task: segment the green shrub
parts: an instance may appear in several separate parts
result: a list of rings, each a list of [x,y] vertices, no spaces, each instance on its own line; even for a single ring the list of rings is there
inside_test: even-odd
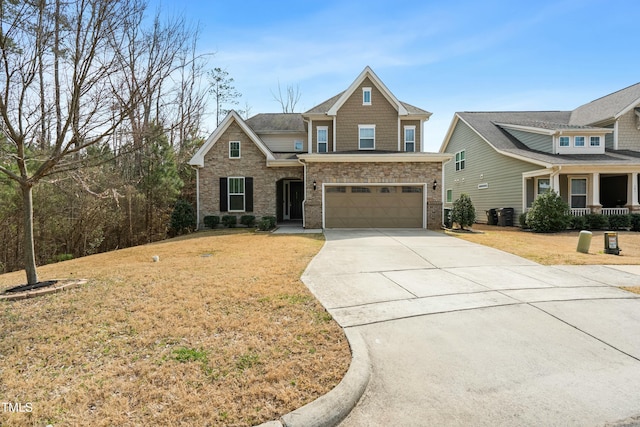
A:
[[[451,212],[451,222],[458,224],[461,229],[464,229],[465,226],[470,226],[476,221],[476,216],[475,209],[470,198],[468,194],[463,194],[453,203],[453,208]]]
[[[609,215],[608,218],[609,224],[609,228],[613,230],[628,229],[631,225],[631,219],[629,215]]]
[[[586,230],[588,227],[586,218],[583,216],[571,216],[570,221],[570,225],[568,226],[572,229],[577,230]]]
[[[261,231],[267,231],[271,229],[271,221],[267,219],[263,218],[259,221],[258,225],[258,229]]]
[[[179,199],[176,203],[170,219],[170,227],[173,232],[177,234],[180,234],[193,231],[196,227],[196,212],[192,205],[185,200]]]
[[[640,231],[640,214],[630,214],[631,231]]]
[[[536,198],[527,214],[527,223],[534,232],[558,232],[566,229],[570,222],[569,207],[555,191],[549,191],[540,195]]]
[[[209,228],[216,228],[220,223],[220,216],[209,215],[204,217],[204,225]]]
[[[255,224],[256,220],[255,216],[251,215],[242,215],[240,219],[240,223],[248,227],[253,227]]]
[[[270,229],[275,228],[277,221],[276,217],[274,216],[265,216],[261,218],[263,219],[267,219],[269,221],[270,227],[269,227]]]
[[[526,221],[527,219],[527,214],[528,213],[524,212],[519,215],[519,221],[520,227],[524,229],[528,229],[530,228],[527,223]]]
[[[591,230],[599,230],[603,229],[608,228],[609,224],[608,217],[604,215],[600,214],[589,214],[585,216],[587,223],[588,228]]]
[[[234,215],[226,215],[222,216],[222,224],[227,227],[229,228],[233,228],[236,226],[237,222],[237,217]]]
[[[66,261],[71,260],[74,258],[73,254],[63,253],[64,254],[59,254],[55,255],[51,258],[50,263],[54,263]]]

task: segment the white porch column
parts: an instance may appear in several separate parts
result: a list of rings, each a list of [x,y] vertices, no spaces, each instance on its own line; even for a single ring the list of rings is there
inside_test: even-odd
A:
[[[554,173],[556,174],[551,174],[551,180],[550,185],[551,183],[551,189],[557,193],[560,194],[560,180],[559,173]]]
[[[628,185],[628,189],[630,189],[631,193],[631,197],[626,200],[631,200],[631,203],[627,202],[627,205],[636,206],[637,206],[639,202],[638,199],[638,174],[637,172],[633,172],[629,177],[630,177],[631,181]]]
[[[592,198],[591,196],[592,205],[600,205],[600,197],[599,199],[600,191],[600,174],[598,173],[593,173],[592,176]]]

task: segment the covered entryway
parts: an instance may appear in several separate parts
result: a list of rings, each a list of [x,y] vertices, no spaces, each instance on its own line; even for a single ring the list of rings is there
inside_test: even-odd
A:
[[[283,179],[278,181],[276,185],[277,221],[296,220],[301,220],[303,214],[302,207],[302,203],[304,199],[304,184],[302,180],[296,179]]]
[[[425,226],[424,222],[424,185],[365,185],[328,185],[324,187],[324,228],[421,228]]]

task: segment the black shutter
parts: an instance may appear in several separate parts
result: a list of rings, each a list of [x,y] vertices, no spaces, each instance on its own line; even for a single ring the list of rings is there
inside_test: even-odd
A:
[[[220,180],[220,211],[223,212],[227,212],[228,210],[228,187],[227,178],[225,177],[221,177]]]
[[[246,212],[253,212],[253,178],[251,177],[245,177],[245,208]]]

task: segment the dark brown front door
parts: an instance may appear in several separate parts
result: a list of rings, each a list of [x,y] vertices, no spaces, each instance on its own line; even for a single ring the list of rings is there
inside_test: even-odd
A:
[[[290,184],[290,219],[302,219],[302,202],[304,198],[304,189],[303,182],[299,181],[291,181]]]

